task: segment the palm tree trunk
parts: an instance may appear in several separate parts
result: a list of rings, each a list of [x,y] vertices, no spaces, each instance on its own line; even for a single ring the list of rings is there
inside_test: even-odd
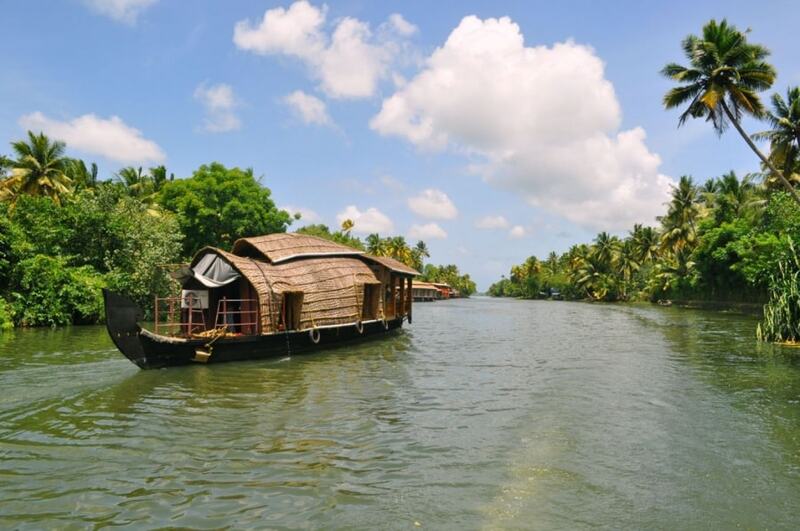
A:
[[[780,181],[796,202],[800,205],[800,197],[792,185],[779,170],[777,170],[764,154],[760,151],[749,136],[745,132],[738,121],[731,112],[724,99],[720,99],[721,106],[731,122],[754,153],[760,158],[770,171],[778,176]]]

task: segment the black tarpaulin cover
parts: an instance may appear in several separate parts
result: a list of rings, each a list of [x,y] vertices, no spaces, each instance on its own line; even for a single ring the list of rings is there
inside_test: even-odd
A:
[[[211,288],[221,287],[234,281],[241,276],[234,270],[231,265],[219,256],[213,253],[208,253],[200,259],[192,269],[192,276],[205,286]]]

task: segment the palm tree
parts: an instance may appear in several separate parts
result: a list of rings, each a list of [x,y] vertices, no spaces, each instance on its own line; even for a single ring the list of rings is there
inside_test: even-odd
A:
[[[366,240],[367,246],[367,252],[375,256],[386,256],[386,241],[379,236],[381,235],[374,233],[367,236]]]
[[[97,184],[98,168],[96,163],[92,162],[89,169],[83,160],[79,159],[69,159],[66,173],[72,181],[76,190],[96,188]]]
[[[661,70],[662,74],[680,83],[665,94],[663,102],[667,109],[689,104],[680,116],[679,125],[683,125],[688,118],[704,118],[712,123],[718,133],[722,134],[729,124],[733,125],[748,145],[769,169],[780,179],[784,186],[800,205],[800,197],[786,178],[758,148],[739,124],[744,113],[761,119],[766,113],[757,92],[771,88],[776,76],[775,68],[764,60],[770,53],[764,46],[747,43],[746,35],[723,19],[719,24],[713,19],[703,27],[702,36],[688,35],[681,44],[690,66],[686,67],[675,63],[669,63]]]
[[[420,240],[411,251],[412,258],[413,264],[414,269],[421,271],[423,267],[424,258],[430,257],[430,255],[427,246],[424,242]]]
[[[341,224],[341,231],[345,234],[343,235],[349,236],[355,224],[354,224],[353,220],[349,219],[345,219]]]
[[[619,242],[618,238],[610,235],[605,231],[598,234],[594,241],[594,256],[596,257],[598,266],[605,271],[609,271],[616,261]]]
[[[717,221],[721,222],[741,216],[744,212],[745,208],[752,206],[759,202],[755,198],[757,188],[753,181],[753,174],[748,174],[740,181],[734,172],[730,171],[719,178],[718,183],[717,192],[714,197],[715,212]]]
[[[69,161],[64,157],[65,149],[65,143],[58,141],[52,141],[42,133],[37,134],[28,131],[28,141],[20,140],[11,144],[16,157],[10,176],[0,182],[0,199],[10,199],[13,204],[23,194],[49,197],[59,205],[61,196],[71,193],[72,182],[65,172]]]
[[[413,258],[411,252],[411,250],[407,244],[403,236],[394,236],[396,237],[389,238],[387,244],[387,250],[389,255],[409,266],[413,266]]]
[[[636,224],[631,234],[636,254],[635,254],[637,262],[641,265],[653,262],[658,258],[658,252],[660,243],[658,233],[655,228],[649,226],[645,227],[640,224]]]
[[[799,181],[800,177],[796,172],[800,156],[800,87],[788,87],[786,95],[788,99],[784,100],[780,94],[774,94],[771,99],[773,110],[766,112],[766,118],[772,129],[755,134],[753,138],[759,140],[768,140],[770,144],[770,160],[777,166],[782,167],[784,177],[790,181]]]
[[[638,259],[638,251],[636,243],[633,238],[628,238],[623,241],[618,250],[617,259],[617,268],[623,279],[622,288],[622,297],[625,298],[627,297],[628,286],[631,282],[635,273],[639,270],[641,264]]]
[[[676,253],[694,244],[696,236],[696,223],[699,215],[698,202],[698,194],[691,177],[681,176],[678,186],[673,186],[672,199],[669,204],[667,214],[661,218],[663,228],[662,237],[662,247],[669,251]]]

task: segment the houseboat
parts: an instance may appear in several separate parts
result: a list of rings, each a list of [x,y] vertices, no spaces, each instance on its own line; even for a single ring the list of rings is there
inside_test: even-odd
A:
[[[428,302],[442,299],[441,291],[433,284],[425,282],[414,282],[412,292],[413,302]]]
[[[189,265],[173,275],[182,287],[180,297],[156,298],[152,331],[141,326],[142,312],[132,300],[104,290],[107,329],[114,343],[125,356],[142,369],[197,363],[210,363],[291,355],[356,340],[382,336],[402,327],[404,321],[412,322],[412,280],[419,272],[392,258],[372,256],[358,250],[309,235],[282,233],[236,240],[230,253],[210,246],[200,250]]]

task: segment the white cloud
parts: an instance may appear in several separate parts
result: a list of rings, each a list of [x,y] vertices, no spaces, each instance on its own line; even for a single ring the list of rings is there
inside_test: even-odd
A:
[[[494,229],[504,229],[509,227],[509,223],[507,219],[501,215],[495,216],[490,215],[479,219],[475,222],[475,227],[481,229],[489,230]]]
[[[92,114],[86,114],[69,121],[61,121],[49,118],[39,111],[23,116],[19,119],[19,124],[22,128],[36,132],[42,132],[58,140],[64,141],[68,147],[90,154],[101,156],[113,161],[129,164],[155,162],[163,162],[166,157],[163,151],[154,141],[144,138],[141,131],[125,124],[121,118],[115,116],[105,119]]]
[[[231,86],[223,83],[209,86],[202,82],[194,91],[194,98],[200,102],[205,109],[206,113],[203,124],[203,130],[210,132],[226,132],[236,130],[241,127],[241,121],[234,111],[238,103]]]
[[[409,22],[400,14],[394,13],[389,16],[388,23],[391,28],[399,34],[405,36],[409,36],[417,32],[418,28],[413,24]]]
[[[333,122],[327,111],[326,105],[322,100],[300,90],[296,90],[283,98],[284,103],[288,105],[297,116],[306,124],[313,124],[325,126],[332,126]]]
[[[376,233],[390,233],[394,231],[394,224],[387,216],[373,206],[362,212],[355,205],[350,205],[337,215],[337,220],[340,224],[348,219],[352,220],[354,224],[353,232],[365,234]]]
[[[446,231],[436,223],[428,223],[423,225],[415,224],[410,227],[408,234],[409,238],[425,240],[426,239],[443,239],[447,237]]]
[[[516,239],[522,238],[526,236],[527,232],[524,227],[519,225],[516,225],[509,230],[509,237]]]
[[[135,24],[140,13],[150,6],[156,3],[159,0],[84,0],[84,3],[97,13],[108,17],[120,22],[132,25]]]
[[[280,7],[267,10],[259,23],[252,23],[248,20],[238,21],[235,26],[233,40],[237,48],[263,55],[287,55],[303,61],[320,84],[321,89],[329,96],[335,98],[356,98],[372,96],[376,91],[378,81],[387,76],[390,65],[399,48],[388,33],[382,31],[379,37],[374,36],[368,23],[349,17],[339,18],[330,36],[326,31],[325,24],[327,7],[318,8],[304,0],[297,0],[288,9]],[[390,24],[401,37],[414,26],[400,17],[390,20]]]
[[[659,173],[660,158],[645,146],[645,132],[640,127],[620,132],[621,112],[612,84],[604,77],[604,65],[591,48],[569,41],[548,46],[526,47],[519,27],[508,18],[482,20],[468,15],[442,45],[427,58],[424,69],[383,102],[381,110],[371,121],[371,127],[381,134],[401,136],[422,149],[453,149],[479,160],[471,166],[488,182],[518,194],[531,203],[589,228],[620,229],[638,221],[651,221],[668,196],[671,179]]]
[[[318,222],[322,219],[319,214],[313,210],[306,208],[302,207],[298,207],[290,205],[279,206],[279,209],[284,210],[290,213],[291,215],[300,214],[301,216],[300,222],[310,223],[314,223]]]
[[[432,219],[452,219],[456,217],[458,212],[455,206],[446,194],[439,190],[431,189],[427,189],[422,191],[419,195],[408,199],[408,205],[411,210],[421,216]]]

